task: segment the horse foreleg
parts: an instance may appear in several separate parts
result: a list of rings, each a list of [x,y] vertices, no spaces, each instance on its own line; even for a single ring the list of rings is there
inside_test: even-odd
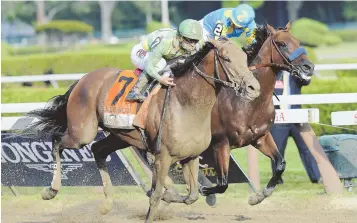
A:
[[[215,146],[215,150],[214,148],[215,154],[216,164],[215,168],[217,175],[217,185],[214,187],[207,187],[201,186],[200,191],[202,195],[207,196],[211,194],[219,193],[223,193],[227,190],[228,186],[228,176],[230,157],[230,150],[228,141],[224,141]]]
[[[173,183],[169,177],[166,177],[165,184],[164,186],[166,189],[161,199],[168,203],[184,203],[184,202],[187,197],[188,196],[184,196],[180,195],[175,189],[174,190]],[[189,183],[189,179],[185,173],[185,165],[183,165],[184,180],[187,186]]]
[[[164,187],[166,177],[168,176],[169,167],[170,167],[172,159],[170,155],[168,153],[166,149],[162,148],[160,154],[156,155],[155,160],[153,175],[152,184],[152,190],[153,190],[152,194],[150,198],[150,206],[148,212],[146,216],[146,223],[152,222],[155,214],[157,210],[159,204],[162,197],[162,191]]]
[[[140,152],[134,148],[133,152],[136,156],[142,167],[146,173],[150,181],[152,180],[152,173],[154,166],[154,162],[155,158],[153,155],[146,151]],[[169,176],[167,176],[165,180],[165,186],[164,186],[166,189],[163,196],[162,200],[163,200],[169,203],[173,202],[176,203],[180,203],[177,201],[183,200],[182,196],[177,192],[173,186],[173,182]],[[149,197],[151,197],[152,192],[151,187],[150,190],[145,194]]]
[[[183,203],[184,201],[187,197],[181,195],[177,192],[173,186],[173,181],[168,176],[165,181],[165,186],[166,190],[164,192],[162,200],[163,200],[168,203]],[[206,187],[210,187],[213,185],[212,184],[202,172],[203,171],[199,171],[198,176],[198,182],[202,185]],[[215,205],[216,203],[216,198],[215,194],[211,194],[207,196],[206,197],[206,203],[211,207]],[[150,192],[146,194],[150,197],[151,195],[151,190]],[[189,184],[187,180],[185,180],[185,184]]]
[[[168,203],[183,203],[186,197],[181,195],[177,192],[173,186],[173,181],[168,176],[165,181],[165,186],[166,190],[164,192],[162,200],[163,200]],[[154,158],[149,159],[147,155],[151,156],[150,155],[147,151],[145,155],[141,154],[141,155],[137,157],[142,161],[142,165],[145,171],[151,180],[151,173],[153,166]],[[212,184],[203,173],[202,171],[199,171],[198,178],[198,182],[202,185],[206,187],[212,187]],[[216,203],[216,198],[215,194],[211,194],[207,196],[206,197],[206,203],[210,206],[214,206]],[[152,191],[150,189],[147,193],[147,196],[151,196]],[[136,154],[137,154],[135,150],[134,152]]]
[[[263,201],[265,198],[270,196],[273,192],[281,176],[285,170],[286,163],[283,157],[278,150],[273,138],[269,131],[268,133],[260,138],[256,141],[256,144],[252,145],[255,147],[265,155],[269,157],[274,163],[276,166],[276,170],[273,174],[272,177],[263,191],[253,195],[250,197],[249,202],[250,205],[255,205]]]
[[[188,196],[183,196],[178,193],[173,187],[172,184],[167,185],[167,180],[165,183],[165,187],[167,188],[164,193],[162,198],[165,202],[172,203],[170,202],[177,203],[182,203],[191,202],[187,199],[189,199],[192,193],[192,189],[191,191],[192,185],[192,179],[191,181],[192,175],[189,163],[193,161],[191,159],[189,162],[185,163],[181,163],[182,167],[183,174],[184,180],[185,183],[189,192]],[[198,196],[198,186],[196,192]],[[198,180],[198,175],[197,177],[197,182]]]
[[[191,160],[185,164],[184,164],[183,168],[183,172],[185,177],[185,179],[189,186],[189,194],[187,198],[183,201],[188,205],[191,204],[198,200],[199,196],[198,189],[198,183],[199,163],[199,157],[196,158]]]
[[[127,144],[123,142],[112,134],[109,135],[109,136],[93,144],[91,148],[94,155],[95,160],[101,176],[103,185],[103,191],[105,196],[105,200],[103,202],[100,207],[100,213],[103,215],[107,214],[112,208],[113,202],[113,187],[108,171],[106,159],[111,153],[121,148],[127,147]],[[117,147],[120,146],[120,148]]]

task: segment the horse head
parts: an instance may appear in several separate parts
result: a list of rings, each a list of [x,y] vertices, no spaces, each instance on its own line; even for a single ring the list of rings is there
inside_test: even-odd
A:
[[[258,81],[254,76],[252,72],[248,69],[247,62],[247,56],[242,49],[237,46],[234,42],[226,38],[221,38],[218,40],[209,40],[215,47],[215,56],[213,60],[216,68],[215,69],[219,71],[220,74],[226,74],[223,76],[219,76],[221,79],[236,83],[239,90],[239,94],[244,97],[250,100],[254,99],[260,95],[260,85]],[[221,66],[217,66],[218,63]]]
[[[314,64],[308,59],[306,49],[300,46],[300,42],[295,38],[294,38],[290,32],[290,21],[284,28],[276,30],[271,26],[267,23],[267,29],[269,30],[270,34],[269,38],[270,40],[272,51],[272,59],[273,63],[279,64],[283,64],[288,67],[286,70],[290,72],[293,76],[297,77],[301,81],[305,83],[310,81],[314,71]]]
[[[308,83],[311,79],[314,69],[314,64],[308,59],[306,50],[302,47],[300,47],[299,41],[292,36],[290,32],[290,21],[285,28],[280,28],[276,30],[268,24],[265,26],[258,26],[255,31],[256,37],[256,42],[250,46],[243,49],[248,56],[248,62],[249,66],[254,64],[256,68],[261,67],[276,67],[280,70],[286,70],[299,79],[304,83]]]

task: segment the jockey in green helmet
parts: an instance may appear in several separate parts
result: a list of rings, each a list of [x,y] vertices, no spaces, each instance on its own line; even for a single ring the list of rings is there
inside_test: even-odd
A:
[[[143,70],[136,84],[126,98],[129,101],[142,101],[146,98],[141,94],[141,90],[146,86],[149,81],[148,76],[149,76],[157,80],[162,84],[167,85],[174,86],[173,79],[167,74],[160,76],[159,72],[163,70],[166,65],[166,61],[182,55],[191,55],[197,52],[198,48],[202,47],[204,43],[203,38],[203,31],[198,21],[190,19],[188,19],[181,22],[178,30],[174,29],[160,29],[149,34],[138,44],[132,48],[131,57],[132,62],[138,69]]]

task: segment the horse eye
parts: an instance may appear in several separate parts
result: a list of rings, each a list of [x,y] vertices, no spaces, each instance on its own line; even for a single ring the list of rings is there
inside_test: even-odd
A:
[[[279,42],[278,44],[282,47],[287,47],[287,44],[284,42]]]
[[[226,61],[227,62],[231,62],[231,60],[226,56],[222,56],[222,59]]]

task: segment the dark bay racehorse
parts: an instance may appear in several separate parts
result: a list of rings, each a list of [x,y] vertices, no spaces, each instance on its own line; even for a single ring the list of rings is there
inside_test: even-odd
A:
[[[248,49],[248,61],[252,66],[253,72],[260,84],[261,90],[260,96],[253,100],[249,101],[242,97],[236,95],[229,89],[221,89],[216,103],[212,110],[212,140],[209,147],[216,159],[217,185],[211,188],[201,188],[201,193],[206,196],[215,193],[224,193],[228,186],[228,175],[230,155],[231,149],[251,145],[270,158],[277,165],[277,169],[268,184],[263,191],[251,196],[249,202],[252,205],[258,204],[267,197],[271,195],[275,187],[285,168],[285,161],[279,152],[275,143],[269,131],[275,119],[275,111],[273,101],[273,95],[276,78],[276,74],[281,70],[286,70],[304,82],[309,82],[314,70],[314,64],[308,59],[304,48],[299,47],[299,41],[294,38],[289,31],[290,27],[289,22],[284,29],[276,30],[268,24],[266,27],[259,27],[256,32],[257,43]]]
[[[167,176],[170,164],[182,160],[185,181],[189,186],[189,195],[181,201],[189,205],[198,199],[198,156],[208,147],[211,140],[211,110],[215,103],[218,93],[223,89],[222,84],[234,88],[235,93],[251,100],[259,96],[260,90],[259,84],[247,67],[246,62],[247,58],[245,53],[232,42],[227,40],[208,42],[202,50],[193,56],[188,58],[188,62],[174,70],[176,86],[171,89],[170,98],[167,105],[167,113],[163,121],[162,130],[162,137],[160,141],[160,153],[155,156],[152,187],[152,194],[150,198],[150,207],[146,218],[147,222],[151,222],[162,195],[164,181]],[[115,150],[125,148],[131,145],[141,149],[145,149],[139,130],[109,129],[102,124],[103,114],[103,103],[109,88],[120,72],[118,69],[103,68],[89,73],[71,87],[65,94],[54,97],[47,108],[31,112],[27,115],[36,117],[40,120],[23,132],[26,134],[34,130],[36,136],[51,135],[53,140],[53,154],[56,164],[51,185],[42,192],[42,199],[51,199],[55,197],[61,186],[61,162],[60,155],[64,148],[78,149],[82,146],[91,143],[96,135],[99,127],[111,132],[108,137],[93,144],[92,149],[103,181],[104,191],[106,197],[101,212],[106,213],[112,208],[112,187],[105,160],[108,155],[101,152],[105,147],[112,151],[111,145]],[[152,99],[146,121],[147,143],[151,151],[155,145],[166,91],[163,87]]]

